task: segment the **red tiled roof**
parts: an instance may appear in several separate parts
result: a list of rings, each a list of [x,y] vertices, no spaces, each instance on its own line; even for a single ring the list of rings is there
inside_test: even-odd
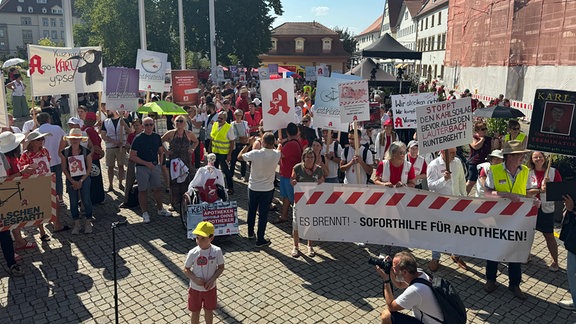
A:
[[[338,33],[319,23],[314,21],[315,22],[286,22],[275,28],[271,32],[272,36],[279,35],[296,35],[300,36],[311,35],[338,35]]]
[[[380,31],[382,23],[383,17],[383,15],[380,15],[372,24],[356,36],[360,36],[362,35],[371,33],[375,32]]]

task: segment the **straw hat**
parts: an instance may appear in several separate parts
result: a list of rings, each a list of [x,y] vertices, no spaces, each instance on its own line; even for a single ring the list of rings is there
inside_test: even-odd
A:
[[[26,149],[29,143],[36,140],[47,136],[52,134],[46,133],[40,133],[40,132],[36,130],[29,133],[26,137],[26,139],[23,145],[23,148]]]
[[[497,158],[504,159],[504,158],[503,154],[501,150],[494,150],[487,156],[490,157],[495,157]]]
[[[508,141],[503,144],[502,155],[512,154],[523,153],[528,153],[529,151],[524,148],[521,141],[513,140],[509,141]]]
[[[0,152],[2,153],[6,153],[10,152],[16,148],[23,141],[25,137],[25,135],[19,133],[15,134],[11,132],[7,131],[0,133]]]
[[[87,141],[88,137],[83,135],[81,130],[77,128],[72,128],[74,129],[71,129],[68,136],[64,136],[65,141],[66,140],[75,139],[80,139],[83,141]]]

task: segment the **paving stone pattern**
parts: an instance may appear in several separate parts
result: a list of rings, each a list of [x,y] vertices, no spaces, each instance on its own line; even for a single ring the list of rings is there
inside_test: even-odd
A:
[[[114,303],[111,223],[125,218],[129,226],[117,228],[119,315],[121,323],[189,323],[190,319],[186,304],[188,281],[181,270],[186,254],[196,243],[187,239],[179,217],[159,217],[151,206],[151,223],[144,224],[138,210],[118,209],[121,193],[108,193],[105,203],[95,207],[94,234],[73,236],[68,232],[54,234],[50,242],[42,244],[36,229],[26,230],[26,239],[36,241],[38,249],[19,252],[24,258],[22,265],[27,274],[22,278],[9,277],[4,261],[0,270],[0,323],[113,323],[115,318]],[[231,197],[238,201],[241,235],[219,239],[214,242],[224,250],[226,269],[218,281],[219,308],[215,313],[215,323],[377,323],[379,315],[385,304],[382,294],[382,282],[371,265],[366,264],[368,257],[387,252],[383,247],[374,245],[360,247],[352,243],[318,242],[314,259],[304,256],[296,259],[291,257],[290,222],[279,225],[268,224],[267,235],[272,241],[271,246],[259,249],[246,236],[247,191],[245,182],[236,179],[236,193]],[[568,285],[565,271],[553,273],[547,270],[548,254],[543,236],[537,232],[531,262],[523,267],[522,289],[530,296],[526,301],[517,300],[507,289],[507,270],[505,264],[500,264],[499,288],[490,295],[483,291],[484,261],[464,257],[470,267],[469,271],[459,270],[446,254],[442,256],[442,265],[438,275],[448,278],[457,288],[468,309],[469,323],[571,323],[576,321],[576,314],[562,309],[556,305],[557,301],[569,298]],[[413,250],[421,267],[426,267],[431,251]],[[566,268],[566,251],[560,246],[560,267]],[[69,212],[65,212],[67,221],[71,222]],[[279,215],[273,212],[271,218]]]

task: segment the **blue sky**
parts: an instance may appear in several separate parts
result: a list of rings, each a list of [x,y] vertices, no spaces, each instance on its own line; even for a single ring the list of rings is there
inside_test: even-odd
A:
[[[347,28],[354,34],[358,34],[366,28],[382,14],[385,0],[287,0],[282,0],[284,14],[276,19],[273,25],[274,28],[285,22],[307,22],[316,21],[330,28],[339,27]]]

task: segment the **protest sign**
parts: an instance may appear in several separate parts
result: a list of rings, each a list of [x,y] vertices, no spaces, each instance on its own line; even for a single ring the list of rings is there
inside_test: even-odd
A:
[[[177,104],[182,106],[185,105],[193,105],[197,104],[200,89],[198,87],[199,82],[198,79],[198,74],[197,70],[172,70],[172,77],[173,101]]]
[[[77,48],[55,47],[49,47],[28,44],[28,50],[30,79],[32,95],[36,96],[72,93],[98,92],[103,90],[102,52],[100,47],[83,47]]]
[[[216,81],[219,83],[221,83],[225,81],[224,68],[221,66],[217,66],[216,69]]]
[[[0,231],[38,225],[44,222],[48,222],[51,217],[56,215],[56,200],[55,177],[50,173],[47,175],[35,175],[27,177],[21,177],[0,183],[0,223]]]
[[[237,209],[237,201],[232,201],[228,202],[219,202],[208,204],[187,205],[187,238],[194,239],[195,235],[192,233],[200,221],[207,221],[213,224],[215,229],[214,234],[216,236],[230,235],[239,233],[239,229]]]
[[[292,78],[285,79],[265,80],[261,81],[262,107],[262,115],[264,130],[276,130],[284,128],[291,122],[296,122],[296,117],[294,107],[294,84]]]
[[[8,113],[7,109],[6,92],[5,88],[3,88],[0,92],[0,127],[7,127],[9,126]]]
[[[415,129],[417,124],[416,117],[416,112],[415,107],[431,104],[437,102],[437,97],[438,96],[431,92],[429,93],[416,93],[410,94],[392,95],[391,97],[394,120],[393,119],[395,129]]]
[[[535,96],[527,145],[527,149],[567,155],[576,155],[576,120],[575,116],[576,92],[558,90],[542,89],[538,89]]]
[[[327,65],[323,64],[321,64],[316,66],[316,74],[315,72],[316,78],[323,77],[330,77],[330,72]]]
[[[140,49],[138,49],[136,63],[136,67],[140,72],[139,90],[150,92],[163,92],[165,88],[165,82],[167,62],[167,55],[168,54]]]
[[[339,83],[339,94],[340,116],[341,122],[346,123],[344,122],[363,121],[370,120],[369,96],[368,89],[368,80],[356,81]]]
[[[339,90],[339,83],[346,82],[347,79],[333,77],[329,78],[323,77],[318,78],[314,108],[314,126],[324,129],[347,132],[348,130],[348,123],[341,122],[340,113]],[[360,80],[360,77],[356,76],[356,80]]]
[[[259,67],[258,70],[259,78],[261,81],[264,80],[269,80],[269,71],[267,67]]]
[[[229,65],[230,74],[231,72],[231,77],[234,78],[238,76],[238,67],[235,65],[231,65],[230,67]]]
[[[111,110],[130,111],[135,111],[138,105],[139,91],[138,92],[139,80],[139,70],[134,69],[115,67],[110,67],[105,69],[105,100],[107,108]]]
[[[444,101],[429,105],[417,107],[415,109],[417,116],[417,132],[420,154],[425,154],[442,150],[470,144],[474,138],[472,118],[471,97],[461,99],[448,101]]]
[[[164,86],[164,92],[170,93],[172,90],[172,79],[171,72],[172,74],[171,62],[167,62],[165,73]]]
[[[507,199],[486,199],[441,195],[431,192],[407,188],[390,188],[375,186],[330,184],[312,184],[302,183],[295,186],[295,213],[300,238],[317,241],[333,241],[358,242],[432,250],[497,261],[516,262],[526,262],[533,242],[537,211],[531,199],[521,198],[519,202],[512,202]]]
[[[317,81],[316,74],[316,67],[314,66],[306,66],[305,69],[305,77],[306,81],[310,82],[311,81]]]
[[[269,75],[275,75],[279,73],[278,71],[279,69],[278,64],[268,64],[268,69]]]

